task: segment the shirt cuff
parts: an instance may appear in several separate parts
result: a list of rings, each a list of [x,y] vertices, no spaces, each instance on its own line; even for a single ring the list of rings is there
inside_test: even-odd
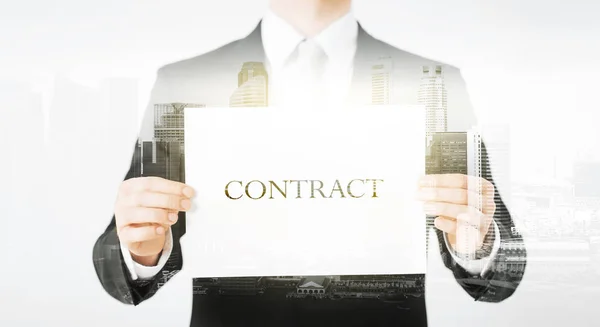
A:
[[[173,238],[170,227],[167,231],[165,244],[163,248],[161,256],[159,260],[155,266],[145,266],[138,263],[134,261],[128,248],[124,243],[120,243],[121,250],[124,260],[124,262],[131,276],[132,280],[148,280],[153,278],[159,273],[166,263],[171,254],[173,246]]]
[[[453,250],[448,241],[446,233],[443,233],[446,246],[455,262],[465,269],[468,272],[473,275],[478,275],[482,276],[486,274],[490,269],[495,258],[499,250],[501,241],[500,238],[500,232],[498,226],[495,221],[493,221],[495,234],[494,243],[490,255],[486,257],[479,259],[475,260],[471,260],[459,257]]]

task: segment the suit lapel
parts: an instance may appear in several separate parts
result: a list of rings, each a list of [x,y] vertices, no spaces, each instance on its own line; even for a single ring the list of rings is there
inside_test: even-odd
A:
[[[240,40],[236,51],[240,51],[240,55],[244,58],[248,58],[247,62],[248,61],[259,61],[264,63],[262,64],[266,64],[266,53],[265,55],[262,39],[262,35],[261,31],[262,19],[250,34],[244,38]]]

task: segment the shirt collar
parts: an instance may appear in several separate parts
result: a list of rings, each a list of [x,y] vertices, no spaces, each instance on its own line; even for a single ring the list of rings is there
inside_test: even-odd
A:
[[[274,68],[278,68],[282,67],[287,59],[293,52],[298,44],[306,38],[287,22],[270,10],[268,10],[263,19],[261,26],[261,33],[264,50],[270,65]],[[350,64],[355,56],[358,31],[358,23],[351,11],[349,13],[335,21],[313,38],[321,46],[331,62],[339,64]]]

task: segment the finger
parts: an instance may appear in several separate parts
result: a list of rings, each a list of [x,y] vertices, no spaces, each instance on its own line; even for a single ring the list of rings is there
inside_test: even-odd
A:
[[[472,254],[476,252],[480,248],[481,244],[481,234],[479,230],[471,225],[465,224],[458,222],[457,224],[455,242],[455,250],[460,253],[467,254]]]
[[[438,229],[448,234],[452,235],[456,234],[456,220],[453,220],[442,217],[437,217],[434,221],[434,226]]]
[[[474,228],[480,232],[480,233],[485,235],[488,231],[490,227],[491,223],[491,217],[490,217],[479,212],[475,212],[471,213],[462,213],[457,216],[458,217],[439,216],[448,220],[455,220],[459,229],[462,226],[468,226]]]
[[[422,188],[455,188],[471,190],[478,193],[487,194],[494,194],[495,190],[494,185],[485,179],[479,177],[460,174],[432,174],[430,175],[425,175],[419,179],[419,186]]]
[[[171,225],[176,223],[178,219],[178,215],[177,212],[163,209],[152,208],[138,207],[130,207],[120,214],[120,227],[125,226],[131,224],[140,224],[151,223],[165,225]]]
[[[127,202],[128,206],[139,207],[154,208],[178,211],[184,211],[189,210],[191,206],[191,202],[188,198],[180,196],[168,194],[144,192],[145,193],[134,193],[127,197]]]
[[[442,226],[446,226],[450,223],[455,224],[450,228],[456,228],[456,224],[467,226],[470,226],[479,230],[484,236],[488,231],[491,224],[490,220],[484,218],[484,215],[463,214],[459,214],[456,218],[447,216],[438,216],[434,221],[434,225],[438,219],[446,225]]]
[[[493,197],[483,195],[463,189],[453,188],[454,189],[446,188],[421,188],[417,193],[417,200],[429,202],[441,202],[471,206],[486,213],[492,214],[495,210],[495,205]]]
[[[427,215],[434,216],[445,216],[454,219],[458,219],[459,215],[464,214],[468,214],[475,217],[480,217],[481,213],[475,208],[467,205],[462,205],[443,202],[424,202],[424,210]]]
[[[162,236],[167,232],[164,226],[155,224],[147,224],[145,225],[129,225],[122,228],[119,232],[119,238],[123,241],[128,243],[137,242],[143,242],[153,240],[158,238]]]
[[[156,177],[144,177],[142,178],[136,178],[125,181],[124,186],[127,193],[147,192],[156,193],[161,193],[177,195],[181,195],[190,198],[194,196],[195,192],[191,187],[183,183],[178,182]]]
[[[442,202],[453,203],[463,205],[467,205],[469,202],[469,198],[476,200],[479,196],[476,194],[468,194],[470,192],[464,189],[454,188],[421,188],[417,193],[417,199],[422,201],[435,202]]]
[[[493,220],[492,215],[483,213],[475,208],[469,206],[438,202],[426,202],[424,205],[424,210],[427,215],[434,216],[443,216],[450,219],[462,221],[472,225],[479,226],[480,230],[487,234]]]

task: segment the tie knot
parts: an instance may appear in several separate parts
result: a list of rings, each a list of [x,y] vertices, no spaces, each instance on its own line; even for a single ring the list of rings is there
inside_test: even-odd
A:
[[[323,101],[325,89],[324,76],[327,64],[328,58],[325,52],[319,44],[313,40],[304,40],[297,45],[293,53],[288,58],[283,75],[282,91],[279,99],[275,101],[291,108],[303,108],[306,110]]]
[[[322,47],[314,40],[310,39],[306,39],[301,42],[297,46],[296,50],[288,60],[288,64],[293,64],[303,66],[308,66],[311,71],[321,71],[324,67],[328,59],[326,54]]]
[[[322,48],[315,40],[311,39],[306,39],[299,43],[298,47],[298,51],[299,57],[308,58],[325,58],[326,54]]]

